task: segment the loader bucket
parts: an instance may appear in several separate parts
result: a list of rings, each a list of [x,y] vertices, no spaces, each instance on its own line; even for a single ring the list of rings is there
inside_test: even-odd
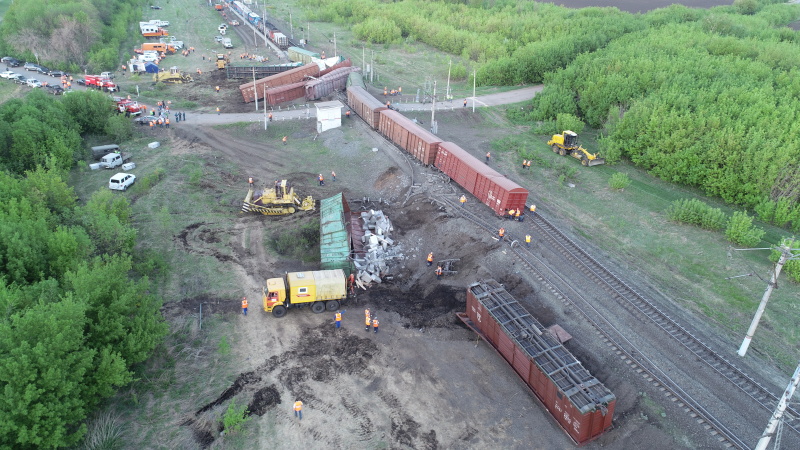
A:
[[[588,166],[592,166],[601,165],[605,164],[605,159],[601,158],[597,158],[593,160],[589,160]]]

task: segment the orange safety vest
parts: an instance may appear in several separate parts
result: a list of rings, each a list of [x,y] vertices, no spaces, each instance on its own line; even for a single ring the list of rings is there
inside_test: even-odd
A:
[[[489,152],[487,152],[486,157],[489,158],[491,157],[491,153]]]
[[[285,135],[282,139],[283,142],[286,142],[287,141],[287,137]]]
[[[433,260],[433,255],[434,254],[430,253],[429,254],[427,257],[427,261],[432,262]]]
[[[378,328],[379,327],[379,323],[378,319],[374,319],[373,322],[373,326],[374,328]]]
[[[338,323],[339,320],[340,322],[342,318],[341,313],[337,312],[335,315],[335,319]]]
[[[165,119],[165,123],[168,125],[170,122],[171,121],[167,118]]]
[[[154,122],[152,121],[150,121],[149,124],[150,127],[154,127]]]
[[[463,194],[460,198],[460,201],[462,204],[466,202],[466,198]]]
[[[530,235],[526,235],[525,241],[527,242],[525,243],[530,243],[531,241],[531,237]]]
[[[324,181],[324,177],[320,174],[318,177],[319,182],[320,181]]]
[[[535,212],[536,211],[536,207],[535,205],[531,205],[530,210],[531,212]]]
[[[435,272],[437,275],[441,275],[443,272],[443,270],[440,265],[439,268],[438,266]]]
[[[365,316],[368,317],[370,316],[370,311],[369,309],[365,309]]]
[[[521,210],[519,209],[517,209],[515,213],[515,217],[518,218],[519,218],[520,214],[521,214]]]
[[[529,167],[531,166],[531,160],[528,160],[526,166]]]
[[[504,228],[500,228],[499,231],[499,236],[503,237],[505,233],[505,229]]]
[[[242,307],[243,309],[248,307],[248,302],[246,298],[244,298],[241,303],[242,303]]]
[[[303,405],[302,401],[299,401],[299,400],[294,403],[294,411],[301,411],[303,406]]]
[[[365,323],[367,327],[370,326],[370,316],[371,315],[367,314],[365,319]]]

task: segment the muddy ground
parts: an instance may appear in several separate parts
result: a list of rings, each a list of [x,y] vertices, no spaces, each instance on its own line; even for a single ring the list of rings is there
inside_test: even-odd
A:
[[[174,243],[178,250],[216,257],[236,279],[252,302],[248,317],[240,314],[239,298],[188,297],[165,305],[165,314],[172,322],[195,314],[202,302],[205,314],[228,315],[235,325],[234,365],[242,370],[230,386],[218,392],[194,392],[191,410],[181,411],[180,430],[198,448],[225,448],[219,420],[231,399],[248,406],[252,419],[245,429],[255,448],[570,448],[574,445],[500,356],[460,323],[454,313],[464,310],[466,286],[480,279],[496,278],[546,326],[559,322],[575,337],[566,345],[618,396],[613,430],[585,448],[713,448],[714,442],[684,415],[665,407],[668,417],[655,417],[662,399],[647,399],[648,386],[596,340],[593,332],[570,324],[570,313],[517,267],[516,263],[495,238],[429,200],[427,192],[409,193],[411,181],[408,167],[397,163],[399,152],[377,141],[359,121],[321,135],[329,152],[345,160],[353,157],[353,142],[344,133],[364,133],[360,140],[379,147],[379,157],[348,166],[338,178],[322,187],[313,184],[313,171],[291,171],[276,144],[260,141],[257,124],[233,137],[223,130],[185,126],[168,131],[172,154],[219,155],[262,177],[303,180],[303,192],[321,199],[342,191],[351,199],[366,197],[389,199],[389,203],[351,206],[381,209],[390,216],[395,228],[393,236],[406,258],[391,266],[392,279],[360,293],[344,307],[343,329],[334,329],[332,313],[317,315],[306,309],[290,310],[286,318],[276,319],[259,308],[261,287],[268,276],[299,269],[301,262],[279,259],[264,248],[263,235],[295,226],[300,215],[280,217],[240,216],[232,228],[197,221],[174,235]],[[424,257],[431,250],[437,259],[460,258],[457,274],[437,282]],[[362,312],[367,307],[382,321],[379,334],[364,330]],[[450,185],[439,185],[440,175],[422,172],[430,189],[455,189]],[[302,422],[292,415],[292,405],[297,398],[305,403]],[[313,139],[313,125],[310,121],[294,139]],[[466,207],[492,219],[489,209],[471,201]],[[469,135],[469,122],[465,116],[465,139],[491,139]],[[231,185],[240,184],[244,193],[244,182],[230,178]],[[210,170],[218,159],[207,157]],[[208,191],[230,189],[208,186]]]

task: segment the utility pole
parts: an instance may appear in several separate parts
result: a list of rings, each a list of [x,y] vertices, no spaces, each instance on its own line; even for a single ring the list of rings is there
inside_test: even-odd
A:
[[[268,85],[264,84],[264,99],[265,103],[264,108],[264,130],[266,131],[268,126],[267,123],[268,122],[267,117],[267,109],[266,104],[267,96],[266,92],[267,90],[267,86]]]
[[[374,50],[371,50],[371,55],[370,74],[370,83],[372,84],[374,80]]]
[[[258,108],[257,89],[255,72],[255,66],[252,66],[253,76],[253,82],[254,84],[253,88],[255,101],[255,109],[257,112]]]
[[[448,74],[446,90],[446,100],[451,100],[450,91],[450,80],[452,63],[452,59],[450,59],[449,64],[448,70]]]
[[[770,419],[767,426],[757,444],[754,450],[766,450],[771,440],[772,436],[776,435],[776,430],[783,419],[783,415],[789,401],[792,397],[800,381],[800,363],[796,369],[792,378]],[[777,436],[776,438],[776,450],[777,448]]]
[[[434,80],[433,83],[433,97],[431,113],[431,131],[432,133],[436,133],[435,111],[436,103],[436,80]]]
[[[473,77],[473,88],[472,107],[472,111],[474,114],[475,110],[476,88],[476,70],[474,70]]]
[[[362,46],[362,73],[366,73],[366,69],[365,52],[365,48],[366,47]]]
[[[293,28],[292,17],[292,13],[290,10],[290,38],[293,39]]]
[[[334,57],[338,56],[337,55],[337,46],[336,35],[335,30],[333,34],[334,52]]]
[[[743,357],[746,353],[753,337],[773,290],[777,285],[778,278],[783,266],[788,260],[800,258],[800,255],[794,255],[791,250],[797,250],[790,248],[794,241],[783,242],[779,248],[781,252],[781,257],[776,265],[758,308],[749,328],[747,334],[742,343],[738,351],[738,355]]]

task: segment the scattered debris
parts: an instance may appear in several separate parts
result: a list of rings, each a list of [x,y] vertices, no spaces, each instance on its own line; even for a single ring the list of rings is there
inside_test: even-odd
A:
[[[381,283],[383,279],[391,279],[389,261],[393,259],[402,258],[398,247],[390,237],[393,227],[388,217],[380,210],[371,210],[360,213],[365,233],[361,238],[364,245],[364,256],[354,259],[354,264],[357,270],[356,282],[359,287],[364,289],[373,283]]]

